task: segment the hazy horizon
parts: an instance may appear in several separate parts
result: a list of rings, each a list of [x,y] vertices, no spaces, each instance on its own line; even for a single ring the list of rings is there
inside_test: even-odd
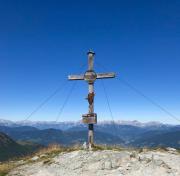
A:
[[[30,122],[28,123],[33,122],[31,123],[35,122],[42,123],[40,122],[51,123],[81,123],[83,124],[81,120],[75,120],[61,121],[45,120],[13,120],[0,118],[0,123],[2,119],[2,121],[9,121],[14,123],[19,122],[26,122],[26,123]],[[147,124],[150,123],[164,124],[173,125],[180,125],[176,123],[166,123],[158,121],[140,121],[133,119],[135,120],[129,120],[123,119],[125,120],[121,119],[122,120],[116,119],[118,120],[98,120],[98,123],[107,122],[107,123],[110,122],[114,122],[118,123],[116,122],[123,123],[132,123],[130,122],[146,124],[147,122]]]

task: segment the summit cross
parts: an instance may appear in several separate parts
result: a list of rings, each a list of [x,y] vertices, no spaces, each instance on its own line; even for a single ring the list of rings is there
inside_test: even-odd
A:
[[[70,75],[68,76],[68,80],[85,80],[88,84],[88,95],[86,99],[88,100],[89,106],[89,110],[87,114],[84,114],[82,115],[83,119],[82,118],[83,123],[88,124],[88,143],[89,147],[92,147],[94,144],[94,124],[98,123],[97,122],[97,115],[98,114],[94,113],[94,95],[95,97],[94,88],[94,83],[96,80],[97,79],[114,78],[115,77],[115,73],[112,72],[108,73],[96,73],[94,70],[94,58],[95,54],[92,50],[87,53],[88,57],[88,70],[84,73],[86,74],[74,75]]]

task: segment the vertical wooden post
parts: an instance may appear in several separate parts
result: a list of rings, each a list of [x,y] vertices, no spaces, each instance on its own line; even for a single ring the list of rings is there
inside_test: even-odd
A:
[[[94,125],[92,124],[88,124],[88,141],[89,147],[92,147],[94,143]],[[90,83],[88,84],[89,88],[89,95],[92,94],[94,94],[94,83]],[[89,102],[89,114],[93,114],[94,112],[94,99],[91,105]]]
[[[91,51],[90,51],[86,54],[88,54],[88,71],[93,71],[94,67],[93,69],[94,65],[94,55],[95,53]]]

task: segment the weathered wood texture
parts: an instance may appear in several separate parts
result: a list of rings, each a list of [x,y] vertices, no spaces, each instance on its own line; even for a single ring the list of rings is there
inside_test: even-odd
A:
[[[108,73],[100,73],[96,74],[94,71],[94,57],[95,53],[91,51],[89,52],[88,53],[88,69],[85,73],[84,75],[69,75],[68,78],[70,80],[85,80],[88,84],[88,95],[87,99],[89,104],[89,109],[88,114],[85,114],[81,117],[83,117],[83,123],[88,124],[89,129],[88,134],[88,143],[91,147],[93,145],[94,141],[94,128],[93,124],[96,124],[97,122],[97,115],[98,114],[94,113],[94,83],[96,79],[114,78],[115,77],[115,73],[112,72]]]
[[[90,114],[94,113],[94,98],[93,96],[93,100],[92,104],[89,104],[89,112]],[[95,93],[94,92],[94,84],[89,84],[88,88],[89,86],[89,94]]]
[[[84,75],[69,75],[68,78],[68,80],[84,80]]]
[[[88,52],[88,70],[93,70],[94,68],[94,55],[96,55],[92,52]]]
[[[114,78],[115,77],[115,73],[111,72],[109,73],[99,73],[97,74],[97,78],[95,79],[99,79],[110,78]]]

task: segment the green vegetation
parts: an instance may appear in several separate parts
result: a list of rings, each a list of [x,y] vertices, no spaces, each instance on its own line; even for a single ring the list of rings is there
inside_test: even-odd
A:
[[[3,133],[0,133],[0,161],[6,161],[10,159],[11,160],[18,157],[22,157],[26,155],[28,155],[32,153],[41,147],[43,147],[42,146],[28,142],[24,143],[18,143],[11,139],[10,137]]]

